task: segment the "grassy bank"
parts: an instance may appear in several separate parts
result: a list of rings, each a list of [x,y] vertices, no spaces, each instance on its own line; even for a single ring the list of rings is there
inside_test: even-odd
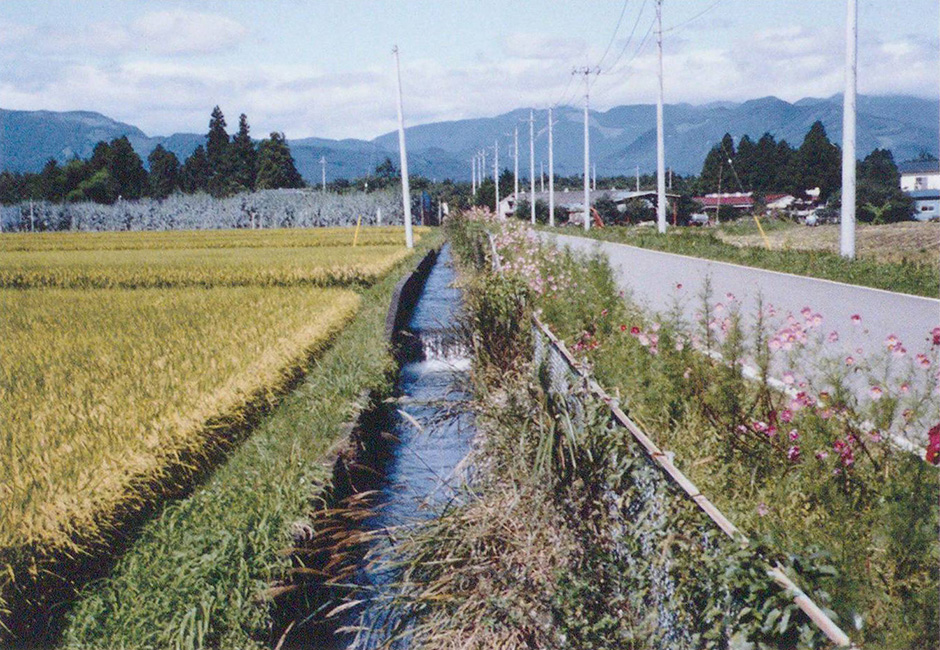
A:
[[[290,545],[291,524],[305,519],[313,493],[329,479],[329,469],[321,465],[325,453],[341,434],[343,423],[351,419],[359,407],[355,402],[364,389],[382,393],[390,389],[392,364],[383,335],[384,321],[394,284],[413,263],[414,256],[372,287],[362,292],[360,312],[315,364],[301,386],[287,397],[214,474],[188,497],[171,504],[149,522],[106,579],[86,588],[70,613],[62,644],[71,648],[129,648],[264,647],[272,645],[270,604],[261,597],[271,582],[283,576],[290,562],[281,552]],[[437,235],[424,235],[418,253],[433,245]]]
[[[866,648],[933,648],[940,624],[936,615],[940,547],[937,543],[937,470],[918,456],[898,449],[890,440],[894,433],[920,440],[940,416],[936,396],[940,342],[919,354],[889,348],[869,358],[830,357],[831,336],[820,330],[811,313],[790,320],[763,312],[759,327],[745,332],[735,297],[687,297],[701,302],[701,317],[689,324],[669,315],[658,321],[621,298],[605,259],[585,259],[544,246],[516,225],[490,223],[506,274],[515,284],[497,284],[488,292],[494,304],[511,287],[532,306],[660,447],[674,451],[677,466],[767,554],[794,568],[794,579],[805,589],[815,583],[823,588],[813,597],[830,606],[840,626]],[[769,385],[766,372],[775,353],[786,359],[795,391],[790,395]],[[793,620],[771,606],[752,613],[761,619],[751,631],[774,632]],[[570,445],[591,445],[590,437],[555,445],[554,458],[568,454],[571,464],[585,462],[567,452]],[[782,636],[768,641],[770,647],[827,647]],[[848,389],[851,376],[870,381],[871,391],[860,397]],[[810,366],[827,370],[824,384],[804,383]],[[742,366],[745,361],[761,370],[762,381],[745,380]],[[494,309],[497,320],[484,331],[498,332],[510,310]],[[604,592],[589,581],[581,584],[584,601]],[[534,407],[528,418],[542,432],[558,425],[540,420]],[[672,541],[691,536],[678,515]],[[641,516],[627,523],[627,535],[650,524]],[[726,573],[724,588],[736,589],[742,584]],[[740,602],[735,598],[721,607],[733,614]],[[768,603],[768,592],[756,595],[753,602]],[[703,636],[690,647],[710,647]]]
[[[937,298],[940,285],[940,268],[937,264],[937,249],[930,263],[919,254],[906,258],[898,255],[889,259],[873,256],[860,257],[854,260],[848,260],[829,250],[810,250],[782,248],[769,250],[755,243],[750,226],[730,226],[729,236],[749,236],[742,240],[752,245],[737,245],[729,243],[710,229],[686,228],[670,228],[665,236],[661,236],[651,227],[616,227],[594,228],[586,233],[581,229],[569,228],[545,229],[555,232],[626,244],[650,249],[732,263],[898,292]],[[930,228],[931,224],[919,224],[925,228]]]

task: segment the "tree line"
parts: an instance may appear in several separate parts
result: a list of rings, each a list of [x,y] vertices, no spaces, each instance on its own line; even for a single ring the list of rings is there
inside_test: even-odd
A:
[[[297,170],[284,134],[276,132],[256,144],[252,139],[246,114],[240,114],[238,130],[231,138],[225,129],[227,125],[221,109],[216,105],[211,114],[205,146],[200,144],[183,163],[170,151],[159,145],[148,155],[149,172],[126,136],[98,143],[87,160],[75,158],[62,165],[51,157],[39,173],[0,172],[0,203],[9,205],[31,200],[43,200],[51,202],[92,202],[113,205],[118,199],[135,200],[146,197],[162,200],[175,193],[192,194],[206,192],[217,198],[254,190],[304,187],[305,183]]]
[[[811,126],[799,148],[793,148],[786,140],[776,141],[773,135],[766,133],[756,142],[745,134],[736,145],[732,136],[726,133],[720,142],[712,148],[706,157],[700,176],[692,185],[699,195],[718,192],[754,192],[758,198],[772,192],[788,193],[801,198],[809,189],[820,188],[820,201],[832,208],[840,206],[842,152],[840,147],[830,141],[822,123],[818,121]],[[913,200],[900,190],[900,174],[890,149],[875,149],[857,166],[857,216],[860,221],[883,222],[906,220],[913,214]]]

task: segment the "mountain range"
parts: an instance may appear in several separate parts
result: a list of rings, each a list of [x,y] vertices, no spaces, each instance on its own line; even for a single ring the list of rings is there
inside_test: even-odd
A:
[[[808,98],[792,103],[771,96],[739,103],[721,102],[703,105],[677,104],[664,106],[667,165],[680,174],[698,174],[708,151],[728,132],[737,140],[745,134],[756,140],[767,131],[797,147],[814,121],[821,120],[833,142],[842,142],[842,97],[838,95],[827,98]],[[147,135],[138,128],[93,112],[12,111],[0,109],[0,170],[38,172],[50,157],[64,163],[72,157],[88,158],[97,142],[125,135],[143,159],[160,143],[183,160],[205,139],[203,134],[178,133],[165,137]],[[488,148],[487,164],[492,169],[494,143],[499,140],[501,167],[512,168],[512,131],[519,126],[520,175],[528,176],[528,109],[519,109],[493,117],[431,123],[407,128],[410,172],[436,179],[470,180],[471,158],[477,150]],[[891,149],[897,162],[914,158],[924,151],[937,153],[939,101],[908,96],[858,96],[858,151],[860,158],[876,148]],[[591,154],[599,176],[632,175],[638,165],[642,173],[656,168],[655,105],[628,105],[590,113]],[[289,141],[299,171],[311,184],[321,181],[320,157],[326,158],[327,179],[362,177],[388,156],[398,166],[397,132],[390,132],[372,140],[308,138]],[[563,175],[579,174],[583,167],[583,110],[574,106],[555,109],[554,153],[556,173]],[[536,170],[547,161],[547,110],[534,110],[536,138]]]

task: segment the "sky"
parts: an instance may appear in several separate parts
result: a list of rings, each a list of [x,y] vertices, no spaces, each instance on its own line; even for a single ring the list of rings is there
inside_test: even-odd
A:
[[[0,0],[0,108],[24,110],[91,110],[134,125],[151,135],[206,131],[212,106],[220,105],[232,130],[240,113],[247,114],[255,138],[277,129],[292,139],[310,137],[369,139],[396,128],[394,44],[400,48],[405,117],[407,125],[496,115],[517,108],[583,103],[585,78],[572,75],[573,67],[599,67],[600,75],[591,78],[591,106],[602,111],[621,104],[656,102],[655,0],[341,0]],[[845,0],[663,0],[665,92],[667,103],[738,101],[773,95],[789,101],[840,93],[844,82]],[[940,94],[940,32],[937,0],[859,0],[859,92],[870,94],[906,94],[934,98]]]

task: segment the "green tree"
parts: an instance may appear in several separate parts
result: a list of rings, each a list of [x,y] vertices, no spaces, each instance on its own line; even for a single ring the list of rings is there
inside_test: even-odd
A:
[[[394,179],[397,173],[397,170],[390,158],[386,156],[385,160],[375,167],[375,176],[380,179],[390,182]]]
[[[148,162],[150,167],[149,182],[149,195],[160,200],[167,198],[172,193],[179,188],[181,172],[179,161],[174,153],[167,150],[160,144],[148,155]]]
[[[93,175],[95,171],[90,161],[83,161],[78,158],[73,158],[67,162],[64,168],[64,192],[67,200],[73,200],[71,197],[74,191],[78,188]]]
[[[205,148],[199,144],[184,164],[181,175],[181,186],[184,192],[188,193],[207,192],[210,172],[208,160]]]
[[[239,128],[231,143],[231,153],[234,183],[239,191],[254,191],[257,172],[257,152],[250,136],[250,131],[246,115],[242,113],[239,117]]]
[[[914,202],[909,196],[900,190],[900,175],[891,151],[886,149],[874,149],[857,167],[856,215],[860,221],[875,223],[888,223],[911,219],[914,209]]]
[[[256,184],[258,189],[296,188],[303,187],[305,183],[297,170],[285,137],[282,133],[272,132],[269,138],[262,141],[258,148],[258,172]]]
[[[728,182],[731,171],[729,161],[733,161],[735,154],[735,148],[732,136],[726,132],[721,142],[713,147],[707,155],[699,178],[698,191],[703,194],[718,192],[720,184],[722,192],[729,186]]]
[[[820,198],[824,201],[841,186],[841,149],[830,141],[821,121],[815,121],[793,159],[793,180],[798,180],[798,187],[792,189],[803,191],[816,187],[820,188]]]
[[[62,169],[54,158],[49,158],[40,174],[39,183],[40,197],[50,201],[61,201],[64,197],[65,179],[64,174]]]
[[[752,191],[756,189],[758,175],[762,166],[762,162],[758,158],[758,154],[756,144],[752,141],[748,135],[744,135],[738,143],[737,151],[734,158],[734,170],[745,191]]]
[[[230,148],[231,144],[226,129],[226,122],[220,107],[216,106],[212,111],[209,124],[209,130],[206,136],[206,152],[209,175],[207,185],[208,192],[216,197],[224,197],[234,192],[234,181]]]
[[[111,141],[110,146],[110,157],[108,170],[116,183],[119,196],[125,199],[134,200],[141,198],[147,189],[147,173],[140,157],[133,148],[126,135]]]
[[[118,184],[108,168],[101,168],[93,173],[68,194],[67,200],[71,202],[80,202],[91,201],[102,204],[113,204],[120,194]]]

